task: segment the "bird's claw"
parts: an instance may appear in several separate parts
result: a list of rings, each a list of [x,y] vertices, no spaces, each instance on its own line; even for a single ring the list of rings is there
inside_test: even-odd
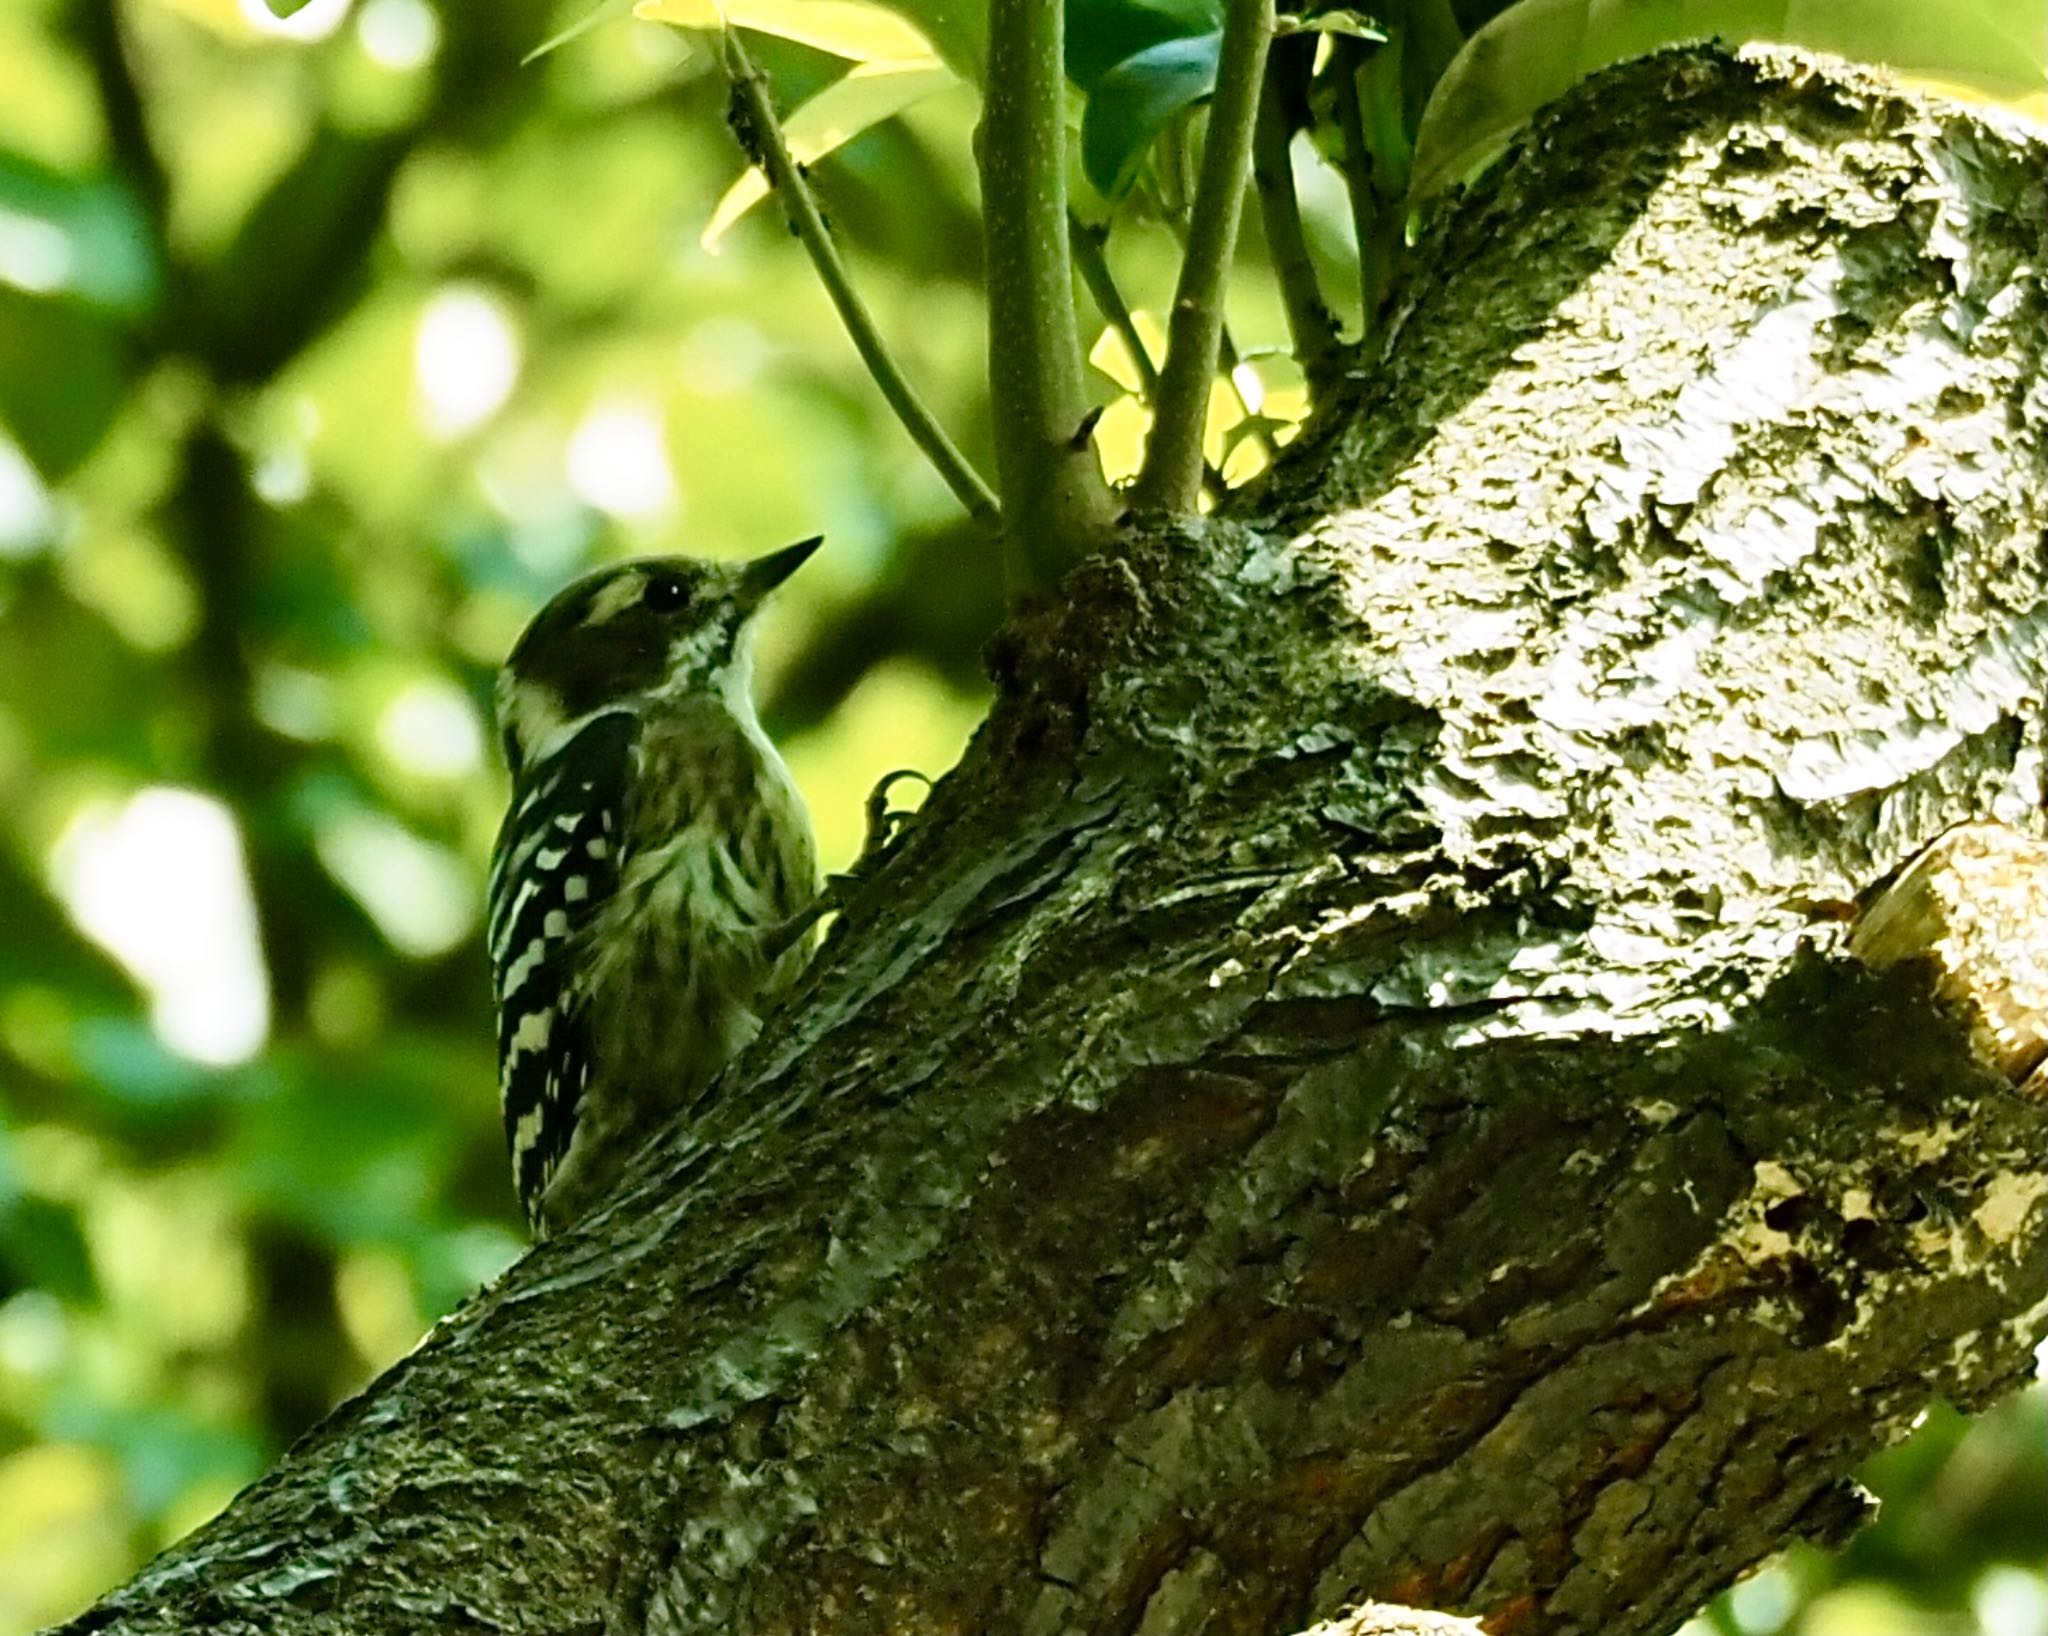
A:
[[[826,876],[818,901],[820,913],[842,909],[899,839],[904,827],[915,814],[915,809],[892,809],[888,802],[894,786],[905,779],[916,779],[930,789],[933,780],[916,769],[900,768],[883,775],[865,801],[866,829],[861,853],[846,871]]]
[[[865,800],[866,833],[861,855],[849,875],[857,877],[864,873],[867,865],[893,845],[902,828],[914,814],[914,809],[892,809],[889,804],[891,792],[898,783],[906,779],[916,779],[930,789],[933,781],[917,769],[900,768],[883,775]]]

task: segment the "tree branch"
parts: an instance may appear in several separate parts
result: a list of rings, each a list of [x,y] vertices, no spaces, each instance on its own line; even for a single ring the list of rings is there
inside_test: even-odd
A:
[[[1107,225],[1093,227],[1070,214],[1070,233],[1076,267],[1102,320],[1116,332],[1133,364],[1138,383],[1137,397],[1148,407],[1155,401],[1160,375],[1129,306],[1116,283],[1106,255]],[[1228,490],[1220,472],[1205,462],[1203,492],[1214,501]]]
[[[721,59],[736,102],[735,133],[750,160],[763,170],[776,194],[791,229],[803,247],[867,369],[900,422],[972,518],[993,532],[1002,525],[996,498],[916,392],[889,349],[842,260],[808,182],[787,144],[767,86],[741,43],[737,29],[728,27],[721,34]]]
[[[1292,111],[1313,42],[1313,38],[1276,42],[1271,49],[1254,135],[1253,172],[1267,245],[1284,302],[1294,354],[1304,371],[1312,404],[1344,370],[1344,355],[1334,316],[1325,302],[1303,229],[1292,164],[1291,143],[1299,124]]]
[[[1107,227],[1094,228],[1076,218],[1069,220],[1076,265],[1102,318],[1118,335],[1132,359],[1142,401],[1149,405],[1155,398],[1160,376],[1106,260]],[[1220,499],[1229,488],[1221,473],[1205,461],[1202,492],[1212,500]]]
[[[1155,396],[1160,375],[1107,263],[1106,251],[1107,227],[1096,228],[1075,219],[1069,222],[1075,264],[1102,318],[1122,339],[1140,383],[1140,391],[1148,403]]]
[[[1296,1629],[1364,1597],[1457,1610],[1517,1636],[1657,1636],[1792,1539],[1838,1544],[1867,1513],[1852,1474],[1937,1396],[1972,1410],[2027,1382],[2048,1309],[2048,1104],[2015,1016],[2038,1017],[2038,676],[2048,668],[2048,563],[2005,548],[2048,523],[2048,439],[2027,408],[2048,356],[2033,297],[2045,210],[2036,147],[1835,65],[1693,50],[1632,63],[1582,88],[1437,225],[1373,401],[1339,400],[1312,446],[1222,519],[1171,517],[1085,565],[996,651],[993,716],[847,910],[787,1007],[603,1210],[528,1255],[222,1513],[68,1628],[76,1636],[396,1636],[425,1628],[744,1636],[826,1622],[847,1636],[902,1630]],[[1878,276],[1830,278],[1842,248],[1933,207],[1946,232],[1882,234]],[[2020,815],[2024,845],[1965,835],[1867,892],[1940,835],[1991,810]],[[1757,516],[1804,516],[1796,574],[1759,566]],[[1721,422],[1684,471],[1658,456],[1707,402]],[[1929,745],[1929,702],[1960,699],[1975,725]],[[1972,267],[1975,327],[1945,326],[1959,260]],[[1847,326],[1868,369],[1808,368]],[[1930,528],[1925,494],[1961,471],[1970,493]],[[1362,1631],[1438,1623],[1397,1612],[1353,1617]],[[1783,165],[1742,165],[1762,132]]]
[[[1228,273],[1234,253],[1267,54],[1274,26],[1274,0],[1230,0],[1225,13],[1217,88],[1211,106],[1189,236],[1169,328],[1169,340],[1144,467],[1133,489],[1134,508],[1152,511],[1190,511],[1197,503],[1203,466],[1203,438],[1222,329]]]
[[[1226,321],[1220,328],[1218,338],[1218,360],[1221,373],[1247,427],[1239,436],[1250,436],[1264,453],[1269,465],[1278,450],[1264,416],[1263,406],[1255,410],[1238,376],[1238,371],[1245,363]]]
[[[157,233],[159,250],[168,253],[167,239],[163,230],[167,212],[168,180],[160,154],[148,128],[147,112],[133,70],[121,24],[121,8],[111,0],[73,0],[68,16],[79,34],[96,84],[115,168],[133,184]]]
[[[1050,583],[1062,566],[1105,538],[1112,517],[1109,496],[1087,436],[1089,408],[1072,286],[1066,182],[1063,0],[990,0],[987,85],[979,144],[989,308],[989,373],[1003,518],[1006,574],[1013,603]]]
[[[1379,307],[1387,285],[1387,274],[1380,257],[1382,203],[1372,153],[1366,138],[1364,110],[1359,80],[1365,65],[1364,47],[1352,39],[1341,39],[1336,43],[1334,68],[1336,115],[1344,156],[1343,170],[1353,227],[1360,286],[1360,345],[1370,342],[1376,327]]]

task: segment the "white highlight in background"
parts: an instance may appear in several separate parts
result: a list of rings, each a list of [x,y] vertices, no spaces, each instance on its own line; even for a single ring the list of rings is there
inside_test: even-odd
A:
[[[51,497],[34,467],[18,447],[0,431],[0,560],[30,556],[47,547],[55,537],[57,518]]]
[[[422,0],[366,0],[357,17],[357,36],[364,53],[380,66],[394,72],[410,72],[426,66],[438,50],[441,29],[436,13]]]
[[[261,1049],[269,1028],[269,999],[246,863],[234,818],[220,802],[194,791],[152,786],[124,802],[89,803],[74,816],[51,852],[50,867],[55,891],[81,930],[109,951],[150,995],[152,1024],[166,1046],[197,1062],[222,1067],[245,1061]]]
[[[422,679],[406,684],[379,712],[375,735],[380,749],[396,766],[416,776],[441,779],[464,778],[476,772],[483,763],[483,734],[475,711],[464,693],[452,683],[436,679]]]
[[[1991,1567],[1979,1576],[1970,1593],[1973,1613],[1984,1636],[2037,1636],[2048,1628],[2048,1576],[2016,1565],[2006,1564]]]
[[[358,810],[320,825],[314,847],[322,863],[360,904],[394,948],[417,959],[445,954],[467,936],[476,921],[475,893],[460,860],[445,849],[421,839],[400,824],[379,814]]]
[[[77,254],[71,238],[55,224],[25,213],[0,207],[0,281],[35,295],[61,290],[77,272]]]
[[[566,450],[566,471],[571,490],[597,510],[622,521],[647,522],[666,518],[676,510],[679,495],[669,458],[663,416],[656,405],[631,399],[606,399],[587,411],[573,433]]]
[[[516,384],[522,363],[522,344],[506,304],[488,291],[473,285],[452,284],[431,296],[421,313],[414,338],[414,368],[421,424],[443,440],[458,437],[484,423],[504,405]]]

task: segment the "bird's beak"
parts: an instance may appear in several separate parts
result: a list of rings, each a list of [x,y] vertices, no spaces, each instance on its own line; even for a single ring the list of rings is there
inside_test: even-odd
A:
[[[740,578],[741,602],[750,608],[756,605],[800,567],[820,546],[823,536],[815,536],[751,561],[743,569]]]

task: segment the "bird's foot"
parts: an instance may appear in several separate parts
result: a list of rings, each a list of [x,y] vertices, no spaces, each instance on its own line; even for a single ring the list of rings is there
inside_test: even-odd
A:
[[[836,913],[846,905],[897,843],[903,828],[915,814],[915,809],[895,809],[890,806],[890,794],[898,782],[914,778],[930,788],[933,780],[915,769],[897,769],[882,777],[865,802],[866,828],[862,851],[847,871],[827,876],[816,899],[801,912],[762,934],[764,955],[771,962],[783,955],[827,913]]]

